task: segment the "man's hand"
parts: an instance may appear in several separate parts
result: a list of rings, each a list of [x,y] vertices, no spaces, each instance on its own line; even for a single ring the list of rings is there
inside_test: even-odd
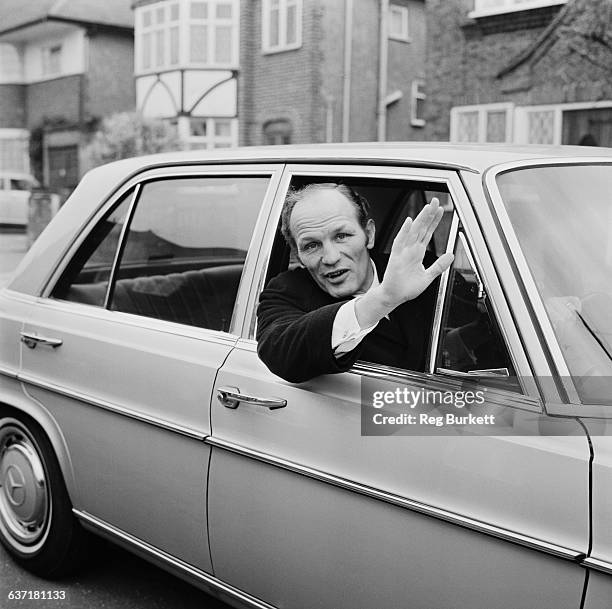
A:
[[[418,296],[442,273],[448,269],[453,261],[453,255],[449,253],[442,254],[427,270],[422,264],[428,244],[443,215],[443,210],[439,205],[439,199],[435,198],[425,206],[414,220],[407,218],[394,240],[388,265],[381,283],[378,287],[371,290],[355,303],[355,311],[358,323],[363,328],[373,325],[401,304]]]

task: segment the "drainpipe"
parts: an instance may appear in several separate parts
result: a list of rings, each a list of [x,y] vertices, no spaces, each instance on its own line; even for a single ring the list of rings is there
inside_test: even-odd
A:
[[[329,95],[324,95],[325,102],[326,106],[326,118],[325,141],[326,143],[330,143],[334,141],[333,138],[333,112],[334,98]]]
[[[353,8],[353,0],[345,0],[345,18],[344,31],[345,35],[344,46],[344,67],[343,90],[342,115],[342,142],[348,142],[350,137],[350,118],[351,96],[351,74],[352,52]]]
[[[379,58],[378,107],[377,115],[378,141],[386,141],[386,120],[387,102],[386,98],[388,63],[388,22],[389,0],[380,0],[380,25]]]

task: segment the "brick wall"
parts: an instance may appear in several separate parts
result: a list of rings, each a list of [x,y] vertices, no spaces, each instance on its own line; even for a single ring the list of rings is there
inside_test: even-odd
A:
[[[82,75],[73,75],[28,85],[26,103],[27,127],[31,129],[41,125],[44,119],[62,119],[66,122],[72,124],[79,123],[81,118],[81,87]]]
[[[25,91],[26,89],[24,85],[8,84],[0,84],[0,128],[24,128],[26,123],[25,110]]]
[[[262,54],[261,35],[262,18],[261,0],[251,0],[251,7],[246,9],[243,2],[241,52],[241,66],[240,95],[239,108],[245,114],[240,117],[241,142],[250,146],[264,143],[263,128],[268,121],[285,119],[290,121],[293,129],[292,143],[314,142],[320,130],[312,120],[316,113],[313,102],[313,95],[317,87],[313,63],[317,56],[314,42],[320,34],[317,31],[320,15],[318,3],[304,2],[302,37],[302,45],[300,49],[267,54]],[[247,14],[251,23],[245,24]],[[251,40],[247,46],[245,40]]]
[[[351,96],[350,141],[375,141],[377,137],[377,109],[378,87],[379,49],[379,2],[375,0],[354,0],[353,25],[353,42],[352,63]]]
[[[505,15],[505,22],[508,27],[504,32],[497,28],[490,29],[478,22],[469,20],[467,16],[473,5],[472,0],[427,0],[427,37],[428,41],[426,69],[427,73],[427,122],[425,133],[427,139],[444,140],[449,139],[450,109],[454,106],[508,101],[508,96],[502,92],[502,83],[495,77],[509,60],[528,47],[542,32],[545,25],[537,10],[525,11],[532,19],[525,21],[525,14]],[[511,28],[512,20],[519,20],[522,24],[522,29]]]
[[[399,4],[409,8],[409,29],[410,41],[406,42],[389,39],[388,58],[388,81],[387,92],[392,93],[397,90],[403,92],[403,97],[397,102],[387,108],[386,140],[419,140],[424,138],[423,128],[411,126],[411,91],[413,79],[425,79],[425,69],[426,31],[425,3],[420,0],[393,0],[393,4]]]
[[[449,139],[450,108],[456,106],[511,101],[517,105],[529,105],[600,101],[612,99],[612,18],[609,0],[572,0],[564,7],[550,7],[473,20],[466,18],[471,6],[470,0],[428,0],[428,31],[427,88],[428,92],[426,136],[430,139]],[[500,71],[511,66],[511,62],[531,47],[536,40],[540,40],[536,51],[500,76]],[[555,25],[550,36],[543,35],[554,19]]]
[[[89,62],[84,110],[86,120],[91,117],[103,117],[116,112],[131,111],[135,109],[134,60],[134,45],[133,36],[105,33],[98,33],[88,35],[89,53]]]

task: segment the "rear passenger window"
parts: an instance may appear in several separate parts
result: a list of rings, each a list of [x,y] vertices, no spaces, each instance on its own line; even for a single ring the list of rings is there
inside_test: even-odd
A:
[[[110,278],[120,238],[134,193],[133,189],[126,194],[121,199],[104,217],[94,228],[79,248],[62,274],[51,295],[53,298],[98,306],[104,306],[108,291]]]
[[[52,293],[52,297],[111,309],[117,311],[215,330],[228,331],[246,256],[255,225],[269,182],[269,176],[225,176],[177,178],[152,181],[143,184],[134,203],[128,194],[94,228],[65,270]]]
[[[238,288],[255,223],[269,182],[269,177],[231,177],[180,178],[148,182],[143,187],[119,254],[119,262],[109,299],[109,307],[113,310],[221,331],[229,330]]]

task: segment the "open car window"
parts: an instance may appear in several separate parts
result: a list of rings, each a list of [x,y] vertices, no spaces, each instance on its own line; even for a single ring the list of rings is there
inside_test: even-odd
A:
[[[439,199],[444,212],[442,219],[428,247],[425,264],[430,264],[446,251],[453,214],[453,204],[446,185],[442,183],[414,180],[387,178],[340,177],[331,175],[313,177],[296,175],[291,181],[290,188],[298,190],[309,184],[316,183],[328,183],[345,184],[368,201],[372,218],[376,227],[375,245],[370,252],[373,259],[385,266],[389,256],[394,238],[407,217],[416,217],[423,207],[435,197]],[[275,276],[300,264],[296,256],[285,242],[280,230],[279,221],[266,276],[266,284]],[[431,348],[431,341],[438,280],[429,288],[430,302],[422,331],[426,344],[422,348],[423,354],[428,354]],[[402,369],[415,370],[408,362]],[[426,371],[424,363],[417,371]]]

